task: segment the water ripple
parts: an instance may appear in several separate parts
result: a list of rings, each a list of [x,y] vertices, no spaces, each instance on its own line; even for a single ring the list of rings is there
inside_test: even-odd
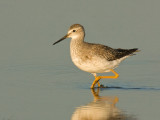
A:
[[[104,89],[115,89],[128,90],[160,90],[160,88],[153,88],[149,87],[151,88],[147,87],[125,87],[121,86],[123,87],[117,86],[105,86],[101,85],[101,88]]]

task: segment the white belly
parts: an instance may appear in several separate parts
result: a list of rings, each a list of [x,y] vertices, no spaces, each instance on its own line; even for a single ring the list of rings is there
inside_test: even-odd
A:
[[[75,65],[80,69],[87,72],[92,73],[97,73],[110,72],[110,69],[113,69],[117,67],[122,60],[121,59],[112,61],[107,61],[106,59],[98,58],[92,58],[94,59],[84,61],[78,58],[79,57],[73,57],[72,55],[72,60]]]

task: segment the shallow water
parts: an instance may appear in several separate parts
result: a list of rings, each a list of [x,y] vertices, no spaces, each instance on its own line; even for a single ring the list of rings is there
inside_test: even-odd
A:
[[[160,105],[160,81],[159,83],[160,58],[159,35],[160,27],[159,23],[160,19],[159,10],[160,12],[159,1],[151,1],[147,0],[137,1],[127,1],[123,0],[119,1],[94,1],[87,2],[70,0],[68,1],[55,1],[29,0],[25,1],[21,0],[1,0],[0,3],[0,51],[0,120],[69,120],[90,119],[94,118],[98,120],[109,119],[114,120],[119,119],[126,120],[158,120],[160,117],[159,111]],[[118,79],[101,79],[100,83],[108,87],[91,90],[90,87],[94,79],[92,75],[82,71],[75,67],[72,62],[69,55],[69,38],[53,47],[52,44],[60,38],[65,35],[69,26],[75,23],[79,23],[85,26],[86,32],[86,41],[104,44],[116,48],[140,48],[141,52],[136,55],[126,59],[115,71],[120,75]],[[113,75],[110,73],[106,73],[102,75]]]
[[[121,65],[119,69],[117,70],[121,75],[118,79],[114,80],[109,80],[103,79],[100,81],[104,86],[108,86],[108,88],[100,88],[99,93],[97,93],[98,98],[97,102],[93,102],[95,98],[93,91],[89,88],[93,80],[93,76],[90,75],[84,72],[79,71],[71,67],[74,65],[63,66],[57,65],[42,65],[38,64],[34,65],[27,65],[1,66],[1,70],[0,75],[1,76],[0,93],[1,98],[0,105],[0,119],[14,119],[18,120],[47,119],[72,119],[70,118],[77,119],[73,117],[76,113],[81,119],[83,116],[83,108],[88,112],[85,112],[85,116],[89,117],[93,117],[94,114],[102,120],[102,115],[104,118],[118,118],[137,119],[143,120],[150,119],[159,119],[159,108],[160,90],[158,78],[156,76],[152,76],[149,78],[145,78],[149,73],[142,72],[143,76],[138,75],[140,72],[134,70],[135,65]],[[113,98],[117,96],[118,100],[113,108],[111,101],[109,101],[109,106],[106,98]],[[114,116],[113,110],[120,112]],[[139,70],[143,66],[136,66]],[[102,110],[98,110],[97,114],[95,113],[98,108]],[[126,74],[127,69],[130,72]],[[129,69],[131,66],[133,69]],[[76,111],[80,111],[77,114]],[[98,113],[101,116],[97,116]],[[97,91],[97,88],[94,90]]]

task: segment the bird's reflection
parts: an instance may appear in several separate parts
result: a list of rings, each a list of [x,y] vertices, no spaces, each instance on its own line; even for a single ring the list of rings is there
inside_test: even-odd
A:
[[[92,95],[93,93],[94,100],[88,104],[87,105],[78,107],[73,114],[71,118],[71,120],[135,120],[135,119],[124,114],[116,107],[116,103],[118,102],[118,98],[117,96],[113,97],[105,96],[99,96],[100,88],[99,89],[98,87],[96,92],[94,89],[91,89]]]

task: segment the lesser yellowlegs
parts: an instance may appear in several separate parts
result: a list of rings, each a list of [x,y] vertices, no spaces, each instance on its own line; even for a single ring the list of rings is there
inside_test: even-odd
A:
[[[138,52],[138,50],[137,48],[131,49],[114,49],[110,47],[99,44],[95,44],[86,42],[84,40],[85,35],[85,31],[83,26],[79,24],[73,24],[69,29],[67,35],[66,35],[59,40],[52,44],[54,45],[59,42],[67,38],[72,38],[70,44],[70,52],[73,63],[80,69],[82,70],[93,74],[95,78],[91,86],[91,88],[94,88],[97,83],[99,88],[100,86],[99,80],[103,78],[111,78],[115,79],[119,77],[118,73],[117,73],[112,69],[115,69],[120,63],[122,61],[126,58],[132,55],[133,55],[134,52]],[[103,73],[106,72],[113,72],[114,74],[114,76],[97,76],[96,73]]]

